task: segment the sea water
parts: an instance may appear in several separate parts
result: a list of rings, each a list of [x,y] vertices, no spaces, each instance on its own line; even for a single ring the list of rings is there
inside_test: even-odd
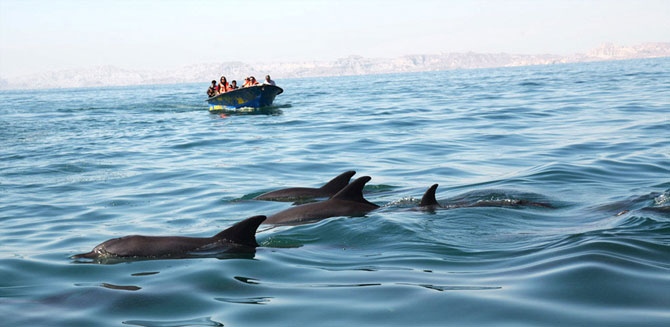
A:
[[[670,58],[645,60],[382,75],[275,80],[285,89],[270,109],[212,115],[205,101],[208,83],[190,84],[0,92],[0,318],[4,326],[294,326],[305,325],[342,326],[486,326],[655,326],[670,325]],[[71,259],[70,255],[89,251],[104,240],[128,234],[210,236],[247,217],[278,212],[294,204],[251,200],[265,191],[294,186],[317,187],[348,169],[373,177],[364,190],[366,198],[382,207],[361,217],[337,217],[310,224],[258,229],[259,247],[253,255],[89,263]],[[427,211],[415,210],[424,190],[438,182],[437,199],[450,209]],[[522,200],[544,205],[505,205]],[[498,202],[501,206],[475,206],[483,201]]]

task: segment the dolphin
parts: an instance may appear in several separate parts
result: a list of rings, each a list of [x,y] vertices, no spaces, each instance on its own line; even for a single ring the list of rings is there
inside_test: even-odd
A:
[[[370,211],[377,209],[379,206],[370,202],[363,198],[362,190],[366,183],[372,179],[368,176],[364,176],[359,178],[352,182],[329,199],[325,201],[300,205],[282,211],[268,217],[262,224],[300,224],[337,216],[356,216],[363,215]]]
[[[254,198],[256,200],[285,201],[292,201],[299,199],[319,198],[320,197],[327,198],[332,196],[348,185],[351,178],[356,172],[354,171],[347,171],[334,178],[320,188],[312,188],[298,187],[282,189],[262,194]]]
[[[461,208],[466,207],[509,207],[530,206],[554,209],[555,207],[549,204],[520,199],[491,201],[478,201],[474,203],[456,204],[445,206],[439,204],[436,199],[435,194],[438,184],[434,184],[427,189],[427,190],[424,194],[419,204],[419,209],[432,210],[440,208],[445,209]]]
[[[438,184],[433,184],[433,185],[429,187],[427,191],[424,194],[420,202],[419,207],[429,209],[439,208],[441,207],[437,201],[435,195],[436,190],[438,186]]]
[[[255,238],[255,234],[258,227],[266,218],[266,216],[255,216],[246,219],[211,237],[200,238],[196,237],[166,236],[152,236],[132,235],[108,240],[98,245],[90,252],[74,255],[73,259],[82,258],[95,259],[109,257],[182,257],[194,251],[211,248],[225,247],[230,250],[238,250],[242,253],[246,250],[253,249],[258,246]]]

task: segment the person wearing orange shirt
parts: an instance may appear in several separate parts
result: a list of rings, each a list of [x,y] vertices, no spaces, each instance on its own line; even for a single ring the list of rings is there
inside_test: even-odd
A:
[[[224,93],[230,90],[229,87],[230,87],[226,80],[225,76],[221,76],[220,82],[218,88],[218,90],[219,94]]]
[[[253,86],[261,84],[257,81],[256,80],[254,76],[251,76],[249,77],[250,81],[250,86]]]

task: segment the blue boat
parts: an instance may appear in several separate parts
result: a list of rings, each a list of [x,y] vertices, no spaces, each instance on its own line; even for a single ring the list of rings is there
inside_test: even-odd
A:
[[[259,108],[272,105],[275,97],[283,92],[283,89],[279,87],[271,85],[257,85],[238,89],[224,93],[218,95],[207,99],[210,111],[227,110],[235,110],[241,108]]]

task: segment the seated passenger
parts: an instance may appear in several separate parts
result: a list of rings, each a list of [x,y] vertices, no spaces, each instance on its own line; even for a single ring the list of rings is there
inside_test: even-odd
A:
[[[237,85],[236,79],[235,81],[234,79],[231,83],[230,88],[228,89],[233,90],[240,88]]]
[[[264,80],[263,85],[269,85],[276,86],[276,84],[270,77],[270,75],[266,75],[265,78],[265,82]]]
[[[249,77],[246,77],[245,80],[244,85],[243,83],[242,87],[247,87],[251,86],[251,82]]]
[[[207,95],[210,97],[213,97],[217,95],[218,93],[217,87],[216,83],[217,84],[215,80],[212,80],[211,85],[208,89],[207,91]]]
[[[254,76],[251,76],[249,77],[250,81],[250,86],[260,85],[261,84],[257,81],[256,80]]]
[[[225,76],[221,76],[220,83],[219,82],[218,90],[219,94],[229,91],[229,84],[228,84],[226,79]]]

